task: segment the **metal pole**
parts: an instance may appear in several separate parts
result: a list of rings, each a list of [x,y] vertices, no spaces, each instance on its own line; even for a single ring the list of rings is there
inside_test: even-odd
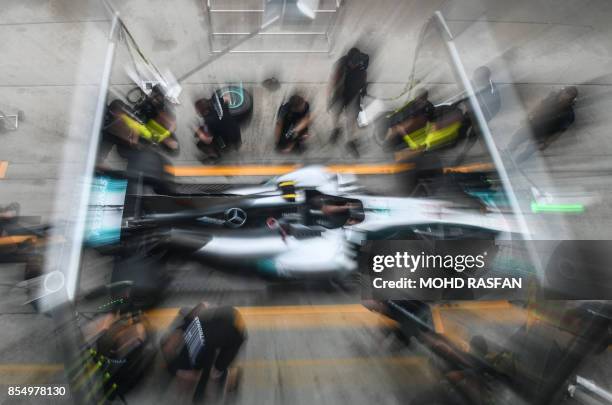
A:
[[[82,187],[74,207],[74,226],[68,240],[59,253],[58,261],[52,267],[48,267],[39,292],[41,296],[41,310],[49,313],[52,317],[56,326],[55,331],[64,359],[66,371],[73,363],[80,365],[80,358],[83,340],[78,318],[75,314],[75,305],[80,275],[80,264],[84,234],[92,181],[104,111],[116,46],[116,34],[120,27],[119,14],[115,12],[112,19],[105,59],[97,100],[93,123],[88,141],[85,165],[83,169],[83,177],[77,179],[77,183]],[[99,398],[97,392],[90,393],[99,384],[97,379],[86,381],[81,387],[71,387],[71,401],[77,404],[94,403],[98,403]],[[72,376],[67,371],[64,378],[72,386],[73,384]],[[50,283],[54,286],[47,285],[53,277],[56,281]]]
[[[83,239],[90,195],[90,187],[93,177],[99,141],[101,127],[106,106],[106,100],[115,53],[116,43],[116,32],[121,26],[119,18],[119,13],[115,11],[109,35],[109,41],[106,53],[105,63],[102,75],[97,101],[94,120],[91,131],[82,181],[83,187],[75,211],[76,220],[75,227],[70,243],[70,248],[67,262],[64,267],[65,271],[66,289],[68,299],[72,301],[75,297],[79,279],[79,271]]]
[[[211,13],[210,6],[210,0],[203,0],[203,3],[206,10],[206,19],[208,26],[208,36],[207,34],[210,52],[208,53],[212,54],[214,49],[213,32]]]
[[[523,239],[528,241],[532,239],[530,231],[511,183],[509,176],[480,106],[475,94],[473,87],[466,73],[457,49],[454,43],[454,39],[441,12],[437,11],[433,14],[447,37],[445,41],[446,47],[451,59],[455,71],[468,96],[468,101],[472,112],[479,126],[481,134],[484,139],[491,157],[500,177],[503,189],[507,196],[511,207],[516,217],[518,225],[521,231]],[[527,242],[527,248],[541,282],[543,274],[538,256],[531,243]]]
[[[336,9],[332,18],[332,20],[328,25],[326,29],[325,34],[327,40],[328,46],[328,53],[331,53],[335,44],[334,37],[334,32],[336,28],[336,24],[339,17],[340,9],[342,5],[342,0],[336,0]]]
[[[587,379],[577,375],[577,380],[576,385],[589,393],[591,393],[608,402],[608,403],[612,403],[612,393],[595,384],[593,381]]]

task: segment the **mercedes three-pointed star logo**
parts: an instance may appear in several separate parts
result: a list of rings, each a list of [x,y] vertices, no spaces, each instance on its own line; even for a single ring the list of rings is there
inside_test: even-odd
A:
[[[233,228],[238,228],[244,225],[247,219],[247,214],[243,209],[237,208],[230,208],[225,211],[225,215],[226,225]]]

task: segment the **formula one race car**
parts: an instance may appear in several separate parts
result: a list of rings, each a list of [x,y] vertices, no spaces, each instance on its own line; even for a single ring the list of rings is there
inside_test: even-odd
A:
[[[136,160],[131,160],[126,173],[109,173],[116,178],[103,178],[104,188],[99,185],[92,204],[92,218],[96,218],[90,225],[88,243],[102,249],[112,246],[134,251],[135,245],[140,252],[148,249],[153,252],[192,258],[226,269],[239,269],[279,278],[345,277],[357,269],[357,257],[360,244],[367,239],[462,238],[504,238],[515,231],[512,221],[500,214],[458,208],[447,202],[425,199],[372,196],[362,192],[354,177],[327,172],[325,168],[316,166],[306,167],[257,185],[177,184],[164,172],[165,161],[159,155],[146,152]],[[117,203],[122,197],[125,204],[120,208]]]

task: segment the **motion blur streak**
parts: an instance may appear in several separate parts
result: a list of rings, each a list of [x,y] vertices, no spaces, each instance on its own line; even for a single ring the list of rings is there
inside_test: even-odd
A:
[[[610,1],[404,0],[173,0],[1,0],[0,31],[0,275],[0,403],[46,401],[41,397],[16,398],[14,385],[63,385],[70,394],[55,402],[98,405],[211,403],[236,404],[577,405],[609,402],[612,390],[612,143],[609,136],[612,125],[612,6]],[[448,267],[416,270],[414,276],[438,281],[441,287],[418,291],[404,283],[386,291],[372,287],[372,259],[379,255],[450,255]],[[492,290],[471,282],[477,280],[522,280],[522,288]],[[467,260],[482,254],[488,265],[468,271]],[[406,268],[386,269],[380,275],[406,280]],[[459,289],[451,277],[461,277],[469,288]]]

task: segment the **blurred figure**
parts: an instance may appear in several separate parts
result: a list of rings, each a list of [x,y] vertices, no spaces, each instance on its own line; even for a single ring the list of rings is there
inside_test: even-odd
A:
[[[494,397],[490,391],[491,387],[485,377],[485,363],[492,355],[489,351],[488,342],[480,335],[473,337],[469,343],[469,351],[465,353],[468,357],[464,356],[464,352],[459,352],[442,340],[431,339],[429,343],[432,350],[437,354],[442,356],[448,362],[449,368],[443,371],[445,377],[439,384],[418,394],[410,403],[415,405],[420,404],[468,405],[487,404],[493,403]]]
[[[466,132],[465,117],[461,110],[454,105],[442,105],[435,108],[434,112],[424,126],[403,135],[403,139],[408,147],[395,153],[395,157],[396,161],[403,161],[412,160],[420,154],[424,152],[431,152],[437,149],[454,144]]]
[[[516,158],[516,162],[523,162],[538,150],[544,150],[555,139],[557,134],[566,130],[575,121],[574,106],[575,100],[578,95],[578,89],[574,86],[568,86],[556,92],[551,92],[528,116],[527,122],[515,133],[507,148],[512,153],[519,148],[522,144],[526,144],[523,152],[518,154]]]
[[[349,132],[348,137],[354,137],[356,130],[356,122],[359,111],[360,96],[365,93],[367,84],[367,70],[369,63],[369,56],[361,51],[357,48],[351,48],[347,54],[339,59],[335,64],[333,70],[327,90],[328,102],[328,110],[331,110],[335,127],[332,133],[330,141],[334,144],[341,134],[341,129],[339,123],[341,114],[344,110],[348,123],[347,128]],[[347,147],[351,153],[357,157],[359,156],[358,145],[356,139],[348,140]]]
[[[102,139],[108,143],[117,145],[117,149],[124,158],[128,150],[137,148],[140,138],[139,129],[144,126],[139,121],[129,107],[122,100],[116,99],[108,105],[105,117],[105,122],[102,131]]]
[[[406,135],[425,127],[429,121],[434,120],[435,107],[428,99],[428,91],[422,88],[417,94],[414,100],[401,110],[397,118],[394,117],[393,121],[388,124],[390,124],[385,137],[385,146],[392,147],[396,145],[402,136]]]
[[[177,152],[179,147],[178,142],[173,134],[176,130],[176,118],[174,113],[169,107],[165,100],[165,96],[162,90],[159,86],[155,86],[150,93],[140,105],[136,106],[137,113],[142,117],[145,122],[155,121],[169,132],[169,135],[160,140],[159,143],[164,146],[170,151]]]
[[[83,336],[91,350],[85,357],[87,361],[80,367],[76,367],[69,371],[74,386],[82,386],[88,376],[90,385],[98,384],[99,389],[110,402],[117,397],[122,400],[125,394],[137,386],[152,368],[157,352],[150,324],[141,314],[128,311],[122,312],[116,307],[112,307],[110,312],[98,315],[84,324],[82,330]],[[81,370],[91,370],[85,373]]]
[[[303,141],[309,137],[308,131],[312,118],[310,112],[310,105],[304,98],[296,94],[290,97],[289,101],[281,105],[277,114],[277,119],[275,127],[275,141],[276,149],[282,153],[286,153],[294,151],[299,153],[303,151]]]
[[[230,113],[228,95],[220,98],[215,95],[210,99],[201,99],[195,102],[195,107],[202,120],[202,124],[196,130],[194,135],[197,141],[197,146],[204,154],[208,158],[213,159],[217,159],[221,157],[221,152],[228,146],[238,149],[242,143],[240,127]]]
[[[205,159],[209,159],[214,161],[220,159],[221,155],[221,149],[225,146],[224,142],[215,142],[215,139],[221,139],[219,138],[215,138],[211,132],[204,119],[201,124],[195,131],[194,136],[196,139],[196,146],[203,154]],[[208,113],[209,109],[205,109],[207,115]]]
[[[306,222],[316,225],[322,226],[329,229],[333,229],[348,225],[353,225],[362,222],[365,217],[362,206],[359,202],[348,201],[345,199],[319,194],[312,197],[308,198],[308,218]]]
[[[19,214],[19,203],[13,202],[3,207],[0,207],[0,224],[4,224],[4,223],[9,221],[14,218],[16,218]]]
[[[33,224],[29,224],[25,225],[20,222],[28,217],[20,216],[20,207],[19,203],[13,202],[3,207],[0,207],[0,263],[25,263],[24,275],[23,280],[30,280],[43,275],[42,267],[43,263],[45,243],[47,240],[49,225]],[[29,298],[33,298],[30,294],[36,291],[36,289],[31,289],[26,283],[26,291]],[[33,306],[37,309],[37,301],[32,301]],[[31,218],[26,222],[31,222]]]
[[[239,382],[240,370],[236,368],[230,368],[246,338],[246,331],[243,319],[238,311],[231,307],[224,307],[210,308],[206,303],[202,302],[185,314],[180,314],[171,327],[169,334],[162,339],[161,348],[166,364],[167,370],[180,379],[197,383],[194,395],[194,402],[203,398],[207,382],[209,377],[218,382],[225,392],[234,390]]]
[[[480,66],[473,72],[472,83],[475,93],[476,98],[487,123],[495,116],[497,115],[501,108],[501,98],[497,86],[491,78],[492,74],[490,70],[487,66]],[[462,108],[466,114],[469,127],[466,132],[467,138],[463,149],[455,161],[454,165],[460,165],[466,156],[479,138],[479,132],[477,126],[472,125],[474,122],[469,113],[471,109],[466,101],[461,101]],[[486,149],[486,145],[482,147]]]
[[[480,66],[474,71],[472,81],[476,97],[484,115],[486,122],[488,122],[500,111],[501,105],[501,99],[496,84],[492,81],[490,69],[486,66]]]
[[[100,150],[106,150],[99,159],[104,160],[112,145],[116,145],[120,155],[125,158],[129,158],[133,150],[139,149],[146,144],[160,145],[168,152],[175,154],[179,152],[179,145],[174,134],[176,127],[176,118],[166,105],[164,96],[160,89],[154,88],[151,94],[132,107],[118,99],[113,100],[107,107],[102,130],[102,136],[103,146]]]

